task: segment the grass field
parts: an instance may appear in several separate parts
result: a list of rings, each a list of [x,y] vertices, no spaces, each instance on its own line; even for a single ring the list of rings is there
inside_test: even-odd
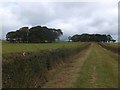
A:
[[[118,86],[118,56],[119,54],[115,52],[116,49],[118,44],[116,43],[102,43],[106,46],[105,47],[101,45],[96,43],[92,43],[70,42],[66,42],[38,44],[22,44],[16,43],[14,44],[6,42],[3,42],[2,45],[3,45],[2,49],[3,53],[3,87],[18,87],[27,88],[25,87],[32,88],[37,88],[41,87],[50,88],[48,87],[57,88],[108,88],[117,88]],[[26,52],[30,53],[26,56],[22,56],[21,54],[16,54],[20,52]],[[47,73],[52,70],[53,70],[52,73]],[[53,78],[48,78],[48,76],[50,76]]]
[[[34,44],[20,43],[15,43],[3,42],[2,45],[2,53],[4,54],[9,53],[24,52],[35,52],[43,50],[47,50],[61,48],[65,48],[65,47],[69,48],[76,47],[82,44],[85,44],[81,42],[82,43],[78,42],[79,43],[70,42],[66,42],[52,43],[44,43],[36,44],[32,43]]]

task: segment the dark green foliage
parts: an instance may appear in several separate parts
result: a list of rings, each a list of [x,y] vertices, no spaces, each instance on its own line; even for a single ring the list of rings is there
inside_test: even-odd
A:
[[[2,84],[3,82],[3,88],[22,88],[33,87],[31,88],[39,87],[48,80],[47,79],[47,72],[52,69],[56,67],[56,64],[60,64],[62,62],[69,62],[69,59],[65,59],[72,55],[74,55],[84,49],[90,45],[90,43],[88,43],[81,45],[81,46],[69,48],[65,48],[65,47],[53,50],[47,50],[39,52],[30,52],[26,53],[26,56],[23,56],[22,53],[8,55],[4,55],[3,58],[2,73],[3,77],[2,80],[3,78]],[[37,86],[36,84],[37,82]]]
[[[115,42],[115,40],[112,40],[114,39],[110,36],[112,35],[108,35],[94,34],[84,34],[80,35],[75,35],[71,37],[71,40],[74,42],[79,42],[77,41],[86,42],[108,42],[112,41]]]
[[[19,42],[25,43],[26,42],[33,43],[48,42],[54,42],[55,40],[59,40],[59,37],[64,34],[63,33],[60,29],[54,29],[45,27],[37,26],[36,26],[29,29],[28,27],[23,27],[18,30],[14,32],[8,32],[6,36],[7,41],[13,42],[17,42],[21,43]]]
[[[15,32],[11,31],[13,32],[8,32],[6,36],[7,41],[14,42],[16,38],[16,32]]]
[[[28,42],[28,35],[29,31],[28,27],[24,27],[20,28],[20,29],[16,31],[16,42],[24,42],[22,43],[27,42]]]

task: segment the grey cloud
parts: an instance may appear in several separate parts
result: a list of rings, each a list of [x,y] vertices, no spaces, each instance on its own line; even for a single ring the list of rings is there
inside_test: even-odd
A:
[[[30,26],[41,25],[45,25],[49,27],[60,28],[64,33],[63,39],[70,35],[86,33],[103,33],[110,34],[114,35],[114,36],[118,34],[117,25],[118,18],[117,17],[117,3],[102,3],[84,2],[55,2],[57,3],[51,2],[31,2],[24,2],[20,3],[20,2],[18,3],[10,4],[10,7],[9,5],[6,7],[0,7],[1,8],[4,10],[9,10],[10,12],[3,11],[5,12],[2,12],[10,15],[8,16],[3,16],[4,18],[8,17],[3,23],[4,28],[3,29],[3,36],[6,36],[4,35],[7,31],[12,30],[14,30],[26,25]],[[12,20],[12,24],[8,22]]]

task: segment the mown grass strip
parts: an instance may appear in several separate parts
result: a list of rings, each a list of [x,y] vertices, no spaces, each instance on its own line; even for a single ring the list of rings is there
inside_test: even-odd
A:
[[[97,61],[96,66],[97,80],[98,87],[103,88],[117,88],[118,86],[118,63],[116,59],[118,58],[116,57],[117,58],[112,58],[109,56],[109,52],[105,51],[104,49],[99,46],[96,46],[96,53],[98,58]]]
[[[81,69],[80,74],[80,75],[77,80],[75,84],[75,87],[78,88],[92,88],[92,86],[93,86],[91,82],[93,70],[94,62],[94,60],[96,60],[95,54],[94,51],[95,53],[93,46],[92,49],[89,55],[85,61]]]

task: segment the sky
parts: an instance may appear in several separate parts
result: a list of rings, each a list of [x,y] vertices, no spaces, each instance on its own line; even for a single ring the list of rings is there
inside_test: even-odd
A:
[[[46,2],[39,2],[35,1],[29,2],[17,2],[13,1],[15,2],[1,2],[0,5],[0,16],[2,33],[1,38],[5,39],[6,34],[11,31],[15,31],[22,27],[27,26],[30,28],[34,26],[40,25],[41,26],[47,26],[48,28],[52,28],[61,29],[63,32],[63,36],[60,38],[63,40],[67,40],[68,36],[72,36],[76,34],[81,34],[85,33],[94,34],[110,34],[114,39],[118,40],[118,2]]]

